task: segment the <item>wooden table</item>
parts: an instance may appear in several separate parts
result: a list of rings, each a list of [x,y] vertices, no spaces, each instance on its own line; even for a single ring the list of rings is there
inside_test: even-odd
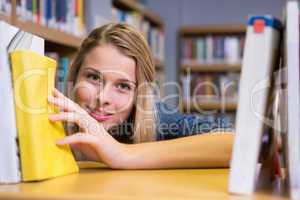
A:
[[[151,200],[170,199],[174,200],[181,199],[230,199],[234,200],[255,199],[288,199],[288,198],[273,194],[267,191],[258,191],[252,197],[238,196],[228,194],[227,190],[229,169],[187,169],[165,170],[111,170],[102,165],[86,164],[80,163],[81,168],[80,173],[64,176],[49,180],[38,182],[24,183],[12,185],[0,185],[0,199],[26,199],[30,200],[41,199],[68,199],[72,200],[81,199],[85,200],[92,199],[103,199],[107,200],[114,199],[119,199],[123,200],[132,199],[147,199]]]

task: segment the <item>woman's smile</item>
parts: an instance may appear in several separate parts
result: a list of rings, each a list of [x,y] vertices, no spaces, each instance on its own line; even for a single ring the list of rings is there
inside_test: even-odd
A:
[[[95,112],[94,113],[93,111],[89,113],[91,116],[99,122],[102,122],[107,120],[113,117],[113,115],[111,114],[102,114]]]

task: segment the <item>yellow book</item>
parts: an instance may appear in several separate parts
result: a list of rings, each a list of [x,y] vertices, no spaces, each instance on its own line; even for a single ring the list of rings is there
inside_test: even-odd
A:
[[[55,144],[56,140],[64,137],[65,133],[61,122],[54,123],[49,121],[48,115],[55,112],[55,108],[47,103],[47,97],[51,94],[54,87],[56,64],[54,60],[31,51],[19,50],[21,51],[15,51],[10,54],[12,67],[15,104],[20,152],[21,168],[23,181],[30,181],[46,179],[71,173],[78,172],[78,167],[71,151],[69,147],[60,147]]]

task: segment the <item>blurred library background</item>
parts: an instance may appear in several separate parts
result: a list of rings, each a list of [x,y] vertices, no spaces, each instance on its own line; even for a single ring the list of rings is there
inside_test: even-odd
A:
[[[148,42],[155,58],[156,78],[156,83],[159,87],[159,98],[173,108],[185,113],[192,113],[211,116],[221,114],[227,116],[228,122],[234,123],[237,106],[237,101],[239,86],[239,76],[242,69],[241,65],[246,29],[247,16],[252,15],[268,14],[282,19],[282,9],[285,2],[280,0],[254,0],[250,1],[230,0],[225,1],[213,0],[75,0],[0,0],[0,19],[25,30],[45,38],[45,49],[47,55],[57,60],[59,64],[57,78],[56,87],[63,91],[69,65],[84,37],[94,28],[109,22],[124,22],[130,24],[139,30],[144,35]]]

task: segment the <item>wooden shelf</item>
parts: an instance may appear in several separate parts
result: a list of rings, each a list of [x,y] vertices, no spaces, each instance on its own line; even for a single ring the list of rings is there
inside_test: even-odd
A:
[[[202,64],[192,63],[190,64],[182,64],[181,66],[181,70],[185,72],[189,72],[187,71],[194,72],[217,72],[215,73],[224,72],[240,72],[241,70],[241,64]]]
[[[11,19],[10,16],[8,16],[2,13],[0,13],[0,20],[4,21],[8,23],[11,23]]]
[[[147,9],[142,5],[136,2],[137,1],[127,0],[113,0],[113,5],[117,7],[118,8],[127,10],[132,11],[136,11],[138,12],[152,24],[158,27],[163,28],[163,23],[161,19],[158,15],[151,11]]]
[[[219,75],[223,76],[224,73],[233,72],[240,73],[242,69],[242,63],[230,63],[219,61],[215,61],[215,63],[200,63],[195,59],[188,60],[182,59],[181,51],[183,46],[182,41],[185,38],[189,38],[193,41],[201,37],[205,37],[209,36],[214,37],[218,37],[222,38],[227,36],[234,37],[238,39],[244,37],[246,32],[246,26],[242,24],[229,24],[224,25],[217,25],[195,26],[184,26],[178,30],[177,39],[178,44],[177,57],[178,57],[177,62],[180,67],[180,71],[181,75],[186,75],[192,73],[207,73],[206,76],[216,77]],[[234,97],[226,99],[210,98],[201,98],[196,99],[191,96],[191,100],[187,102],[182,100],[181,104],[182,112],[191,112],[212,111],[214,110],[219,111],[223,111],[236,112],[237,108],[237,103]],[[194,47],[192,43],[190,51],[189,49],[189,55],[191,52],[194,59],[196,53],[192,51],[197,47]]]
[[[20,28],[25,31],[30,32],[43,38],[48,41],[59,44],[74,48],[75,49],[79,48],[83,39],[59,30],[52,29],[44,26],[39,25],[29,21],[24,21],[16,20],[15,24],[14,25]]]
[[[179,35],[183,36],[192,35],[199,35],[204,34],[202,35],[215,34],[224,34],[228,35],[237,34],[244,34],[246,31],[246,26],[244,25],[206,25],[208,26],[203,26],[199,27],[195,26],[190,26],[182,27],[179,31]]]
[[[201,101],[203,102],[197,101],[199,102],[195,101],[197,102],[183,102],[182,104],[184,112],[185,111],[189,111],[187,110],[194,111],[201,111],[198,109],[209,110],[221,110],[232,111],[236,111],[237,107],[237,103],[233,102],[224,102],[224,103],[216,101]]]

